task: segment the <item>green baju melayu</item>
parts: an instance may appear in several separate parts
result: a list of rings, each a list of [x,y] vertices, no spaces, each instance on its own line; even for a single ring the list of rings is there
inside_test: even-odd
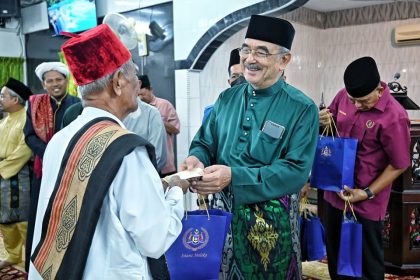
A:
[[[249,83],[230,88],[221,93],[212,112],[193,139],[189,154],[197,157],[207,166],[215,164],[231,166],[232,176],[231,184],[220,193],[216,194],[211,205],[234,213],[230,232],[226,242],[221,270],[223,279],[300,279],[298,264],[300,258],[297,220],[298,216],[298,203],[297,194],[306,182],[313,161],[318,131],[318,110],[315,104],[300,91],[280,79],[271,87],[261,90],[254,90]],[[268,120],[285,128],[281,137],[275,138],[262,131],[264,124]]]

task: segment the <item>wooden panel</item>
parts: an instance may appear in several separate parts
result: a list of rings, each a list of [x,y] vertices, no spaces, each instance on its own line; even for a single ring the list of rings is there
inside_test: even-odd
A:
[[[394,182],[388,206],[388,212],[385,221],[384,233],[385,261],[387,272],[405,275],[411,275],[420,276],[420,155],[420,123],[412,124],[411,133],[411,143],[410,147],[412,164],[411,168],[409,168]]]

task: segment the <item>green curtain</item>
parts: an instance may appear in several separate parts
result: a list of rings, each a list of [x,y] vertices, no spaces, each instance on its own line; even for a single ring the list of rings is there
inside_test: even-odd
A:
[[[24,80],[24,76],[23,69],[24,59],[22,58],[0,57],[0,86],[2,86],[6,83],[10,76],[18,80],[22,81]]]
[[[70,73],[68,81],[68,86],[67,91],[70,95],[77,96],[78,96],[77,87],[74,81],[74,79],[71,73]],[[61,62],[67,65],[68,65],[62,52],[59,52],[58,54],[60,61]]]

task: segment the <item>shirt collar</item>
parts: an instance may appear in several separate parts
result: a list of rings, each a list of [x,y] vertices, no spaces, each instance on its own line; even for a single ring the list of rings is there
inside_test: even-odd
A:
[[[272,95],[277,93],[284,87],[286,83],[285,82],[282,78],[279,78],[279,80],[271,86],[267,88],[257,90],[252,87],[251,84],[248,83],[247,88],[246,90],[248,95],[253,95],[254,91],[256,93],[256,97],[261,96],[267,96]]]
[[[382,96],[380,97],[378,101],[375,105],[374,108],[381,111],[382,112],[384,112],[390,98],[391,97],[390,90],[386,83],[385,83],[381,81],[381,84],[384,89]]]
[[[155,95],[152,99],[152,100],[149,104],[153,106],[156,106],[156,98]]]
[[[26,110],[25,107],[22,107],[22,108],[14,112],[11,112],[10,111],[9,116],[15,116],[20,114],[24,111],[26,114]]]
[[[85,116],[94,118],[101,117],[107,117],[111,118],[117,122],[121,127],[126,128],[124,124],[118,118],[112,114],[104,110],[94,107],[85,107],[83,110],[82,114]]]

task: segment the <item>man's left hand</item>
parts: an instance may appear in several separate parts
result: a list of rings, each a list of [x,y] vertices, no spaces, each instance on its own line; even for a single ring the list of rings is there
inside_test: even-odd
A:
[[[231,181],[231,168],[227,166],[223,165],[213,165],[204,169],[204,174],[201,181],[192,182],[192,189],[193,191],[204,195],[216,193],[222,191],[225,187],[229,185]]]
[[[368,197],[365,191],[361,189],[352,189],[347,186],[344,186],[344,190],[340,191],[342,192],[337,193],[339,197],[343,200],[347,200],[347,199],[352,203],[356,203],[360,201],[364,201],[364,200],[368,199]]]
[[[166,187],[172,187],[177,186],[181,188],[184,194],[186,194],[190,186],[190,182],[187,180],[180,179],[180,177],[175,175],[170,177],[169,182],[162,180],[163,186],[164,184],[164,188],[166,191],[165,184],[165,182],[167,186]]]

